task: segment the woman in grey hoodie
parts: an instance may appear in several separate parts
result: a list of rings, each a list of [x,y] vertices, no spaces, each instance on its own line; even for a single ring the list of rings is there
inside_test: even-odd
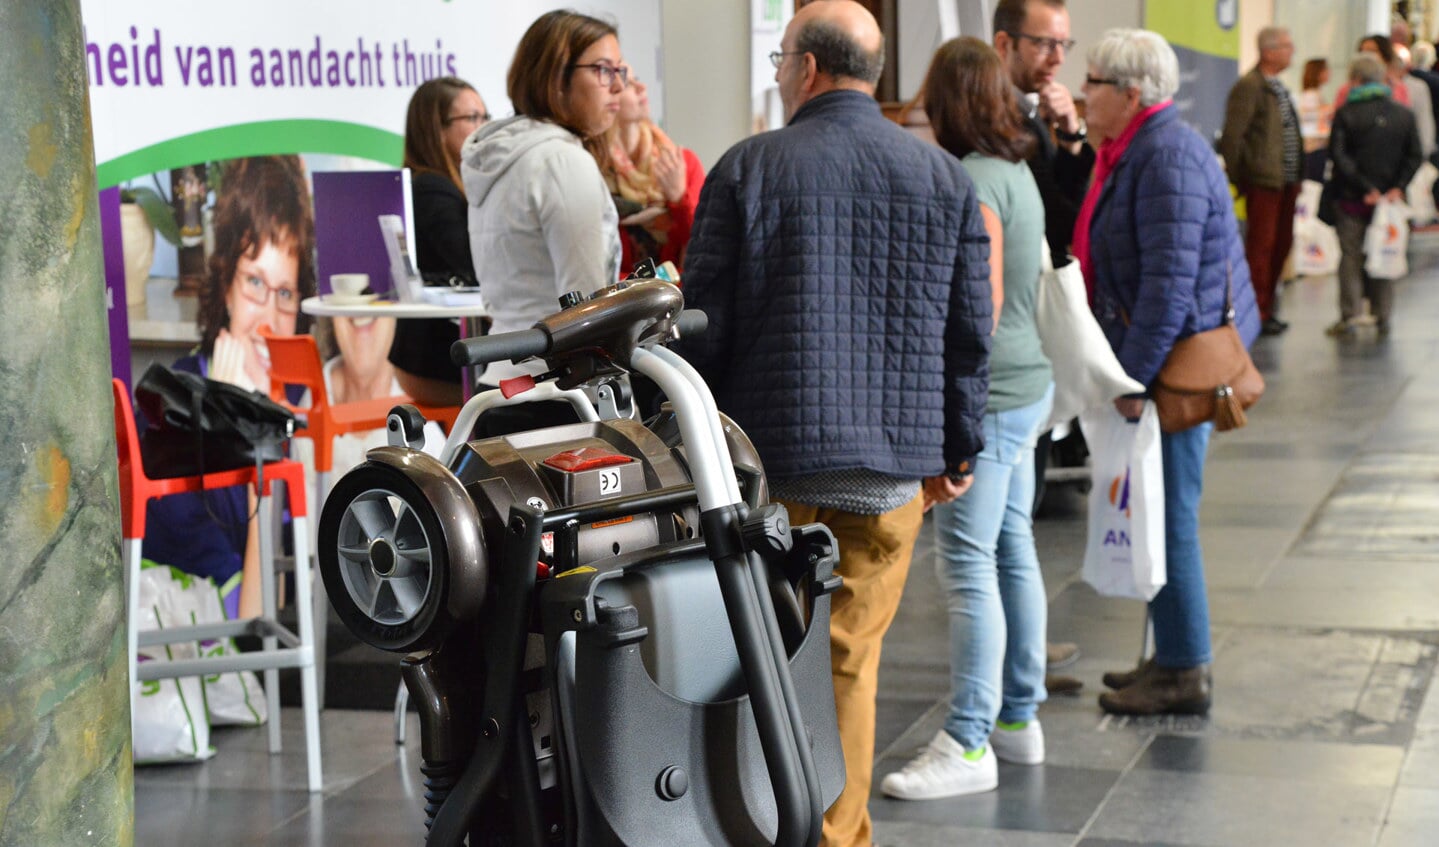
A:
[[[617,281],[620,257],[617,217],[606,183],[583,141],[603,134],[615,121],[626,76],[615,28],[602,20],[568,11],[553,11],[539,18],[521,39],[508,74],[507,91],[517,116],[487,124],[467,140],[462,151],[462,177],[469,202],[469,231],[476,275],[492,312],[494,333],[525,329],[558,309],[557,296],[574,289],[587,293]],[[481,381],[494,386],[500,380],[544,371],[540,362],[517,365],[502,361],[488,366]]]

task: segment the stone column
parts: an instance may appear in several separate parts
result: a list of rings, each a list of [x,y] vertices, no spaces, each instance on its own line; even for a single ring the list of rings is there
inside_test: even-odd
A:
[[[0,846],[133,844],[133,787],[118,501],[102,251],[79,0],[0,1],[0,258],[0,625]]]

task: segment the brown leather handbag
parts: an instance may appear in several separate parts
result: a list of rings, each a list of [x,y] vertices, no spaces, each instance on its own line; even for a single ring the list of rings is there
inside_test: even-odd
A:
[[[1163,432],[1172,433],[1186,430],[1207,421],[1213,421],[1217,430],[1222,432],[1246,426],[1247,420],[1245,411],[1259,400],[1265,389],[1264,379],[1255,366],[1235,326],[1232,302],[1232,279],[1227,276],[1224,321],[1218,328],[1196,334],[1175,343],[1160,371],[1152,391]]]

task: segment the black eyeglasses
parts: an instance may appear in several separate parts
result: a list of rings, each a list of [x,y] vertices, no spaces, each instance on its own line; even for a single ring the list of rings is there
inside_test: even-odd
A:
[[[1086,74],[1085,81],[1085,86],[1094,87],[1101,85],[1109,85],[1119,87],[1121,82],[1117,79],[1111,78],[1097,78]]]
[[[613,86],[615,78],[619,80],[622,87],[628,84],[629,74],[628,68],[615,66],[603,63],[590,63],[588,64],[574,64],[569,67],[573,69],[586,68],[592,69],[601,85],[607,88]]]
[[[1012,32],[1008,34],[1013,38],[1028,40],[1034,44],[1037,50],[1044,54],[1050,54],[1060,47],[1066,53],[1072,50],[1076,43],[1074,39],[1059,39],[1035,36],[1018,32]]]
[[[464,121],[474,124],[482,124],[491,121],[491,114],[486,111],[482,112],[474,112],[450,116],[442,119],[442,125],[447,126],[455,122]]]
[[[788,55],[802,55],[805,51],[777,51],[769,52],[768,57],[774,67],[778,69],[782,62],[784,57]]]

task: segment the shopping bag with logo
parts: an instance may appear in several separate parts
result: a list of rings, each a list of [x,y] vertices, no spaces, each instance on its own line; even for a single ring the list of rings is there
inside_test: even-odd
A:
[[[1427,225],[1439,217],[1433,193],[1436,181],[1439,180],[1439,168],[1426,160],[1421,165],[1406,189],[1406,199],[1410,209],[1410,218],[1417,225]]]
[[[136,689],[132,718],[133,737],[132,746],[133,759],[138,764],[206,760],[215,754],[209,740],[210,726],[205,707],[201,679],[194,677],[132,682]],[[139,595],[138,626],[141,632],[163,628],[161,609],[166,603],[165,597],[177,587],[168,567],[149,567],[141,570],[137,590]],[[150,662],[165,662],[197,658],[195,644],[180,643],[140,647],[137,659],[140,667]]]
[[[1365,256],[1365,271],[1371,277],[1379,279],[1400,279],[1408,274],[1407,251],[1409,231],[1409,213],[1405,204],[1380,198],[1365,236],[1364,248]]]
[[[208,674],[201,678],[205,709],[212,726],[232,725],[255,726],[263,724],[268,714],[263,691],[255,674],[249,671]],[[211,579],[197,576],[172,568],[165,568],[170,572],[171,584],[158,605],[161,625],[166,628],[224,622],[226,618],[219,591]],[[201,640],[193,645],[197,655],[202,658],[238,655],[238,649],[231,638]]]
[[[1292,255],[1295,273],[1302,276],[1331,274],[1337,272],[1340,255],[1340,250],[1336,233],[1333,227],[1320,220],[1318,214],[1322,186],[1318,181],[1308,180],[1304,183],[1296,203]]]
[[[1077,260],[1057,270],[1053,267],[1047,243],[1042,238],[1042,263],[1035,317],[1043,351],[1052,364],[1055,392],[1050,417],[1043,429],[1047,430],[1072,419],[1085,409],[1111,403],[1116,397],[1143,391],[1143,386],[1125,373],[1088,305],[1084,279]]]
[[[1139,422],[1128,422],[1110,405],[1081,412],[1079,420],[1091,453],[1093,483],[1089,495],[1088,537],[1081,577],[1103,595],[1150,600],[1166,583],[1166,565],[1163,474],[1159,421],[1155,403],[1146,401]]]

